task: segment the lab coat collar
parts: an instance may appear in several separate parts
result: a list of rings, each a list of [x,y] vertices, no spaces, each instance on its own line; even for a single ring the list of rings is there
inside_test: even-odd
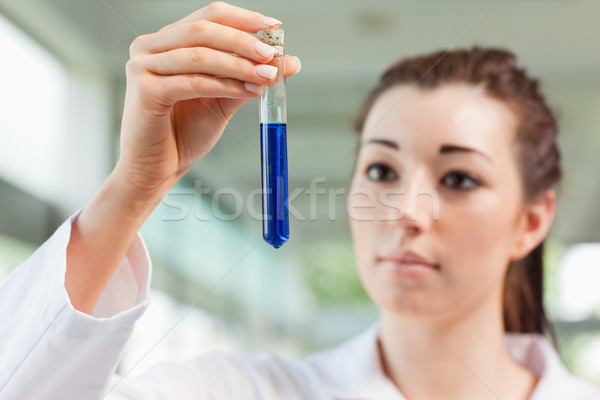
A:
[[[314,369],[319,387],[337,399],[367,399],[390,400],[406,400],[394,384],[384,373],[378,350],[378,336],[381,321],[378,320],[362,333],[333,348],[314,354],[306,359]],[[530,400],[575,398],[578,394],[597,394],[597,388],[570,375],[561,362],[559,357],[553,347],[541,334],[505,334],[505,344],[513,358],[540,378]]]

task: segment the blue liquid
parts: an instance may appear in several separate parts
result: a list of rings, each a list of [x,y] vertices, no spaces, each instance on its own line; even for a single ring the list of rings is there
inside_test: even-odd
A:
[[[261,161],[262,183],[263,237],[265,241],[275,248],[280,248],[289,238],[288,182],[286,123],[260,123],[261,137]]]

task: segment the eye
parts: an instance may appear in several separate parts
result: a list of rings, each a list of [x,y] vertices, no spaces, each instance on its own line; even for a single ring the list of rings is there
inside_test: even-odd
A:
[[[395,171],[387,165],[383,163],[375,163],[368,166],[366,170],[366,174],[369,179],[375,181],[390,181],[398,178],[398,177]]]
[[[442,184],[450,188],[458,190],[470,190],[475,188],[481,186],[480,182],[468,174],[464,172],[458,171],[453,171],[446,175],[442,180]]]

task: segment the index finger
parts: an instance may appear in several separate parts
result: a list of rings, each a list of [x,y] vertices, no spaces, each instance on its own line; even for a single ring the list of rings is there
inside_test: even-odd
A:
[[[282,22],[274,18],[265,16],[260,13],[252,11],[223,2],[217,1],[192,13],[178,21],[172,24],[165,26],[162,30],[175,26],[201,20],[206,20],[247,32],[254,33],[262,29],[278,27]]]

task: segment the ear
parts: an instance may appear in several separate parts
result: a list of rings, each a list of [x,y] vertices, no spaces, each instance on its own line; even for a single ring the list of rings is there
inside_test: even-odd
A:
[[[516,237],[511,254],[511,261],[516,261],[525,257],[545,239],[550,229],[555,213],[555,208],[556,196],[554,190],[549,189],[534,202],[527,203],[520,217],[520,222]]]

